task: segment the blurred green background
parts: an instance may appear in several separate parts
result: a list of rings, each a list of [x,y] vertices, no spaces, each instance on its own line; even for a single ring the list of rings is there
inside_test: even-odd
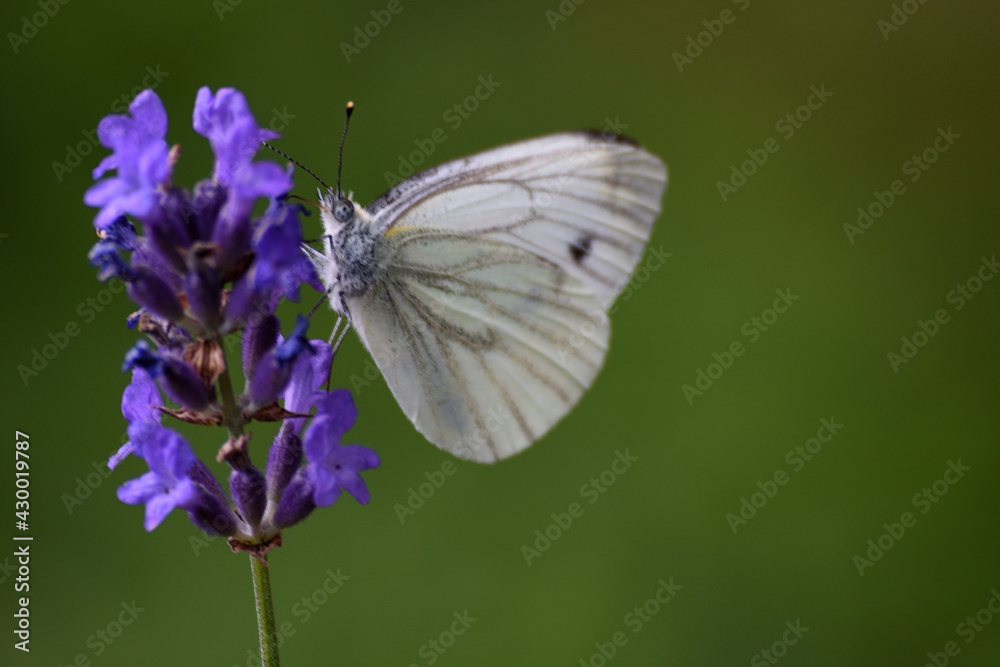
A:
[[[377,448],[384,465],[366,475],[374,500],[364,508],[347,497],[291,530],[269,560],[285,665],[421,665],[993,665],[1000,655],[1000,602],[997,338],[1000,280],[991,280],[1000,246],[996,181],[999,12],[987,2],[614,2],[469,3],[416,1],[263,4],[250,2],[97,3],[14,0],[0,10],[8,44],[2,59],[6,199],[11,208],[0,227],[0,263],[4,292],[2,412],[8,443],[2,490],[12,528],[14,431],[31,437],[31,654],[13,650],[13,545],[0,554],[6,665],[255,665],[256,637],[248,563],[219,540],[204,542],[180,512],[147,535],[140,509],[116,501],[116,486],[143,471],[133,460],[106,479],[96,472],[122,439],[120,361],[137,336],[123,327],[131,303],[98,284],[85,256],[95,237],[82,196],[101,157],[87,133],[145,84],[154,84],[171,117],[168,139],[183,146],[175,180],[188,186],[211,172],[211,152],[189,125],[197,88],[234,86],[244,91],[260,123],[282,128],[281,148],[331,182],[346,99],[357,103],[345,157],[344,186],[366,202],[383,192],[389,173],[439,127],[446,134],[424,166],[534,135],[614,122],[668,162],[671,180],[650,247],[671,257],[642,275],[613,315],[613,345],[599,380],[569,417],[526,453],[492,467],[457,461],[452,475],[436,474],[451,459],[424,441],[405,419],[353,334],[343,348],[334,382],[354,389],[361,416],[348,439]],[[24,379],[18,368],[72,322],[80,331],[39,374]],[[211,458],[222,436],[185,429],[204,458]],[[422,484],[427,500],[402,522],[397,511]],[[565,530],[553,520],[574,502],[583,510]],[[480,77],[500,83],[486,98],[471,105]],[[313,333],[329,330],[335,317],[325,309],[315,317]],[[608,472],[619,453],[636,459],[623,473]],[[300,173],[296,192],[311,198],[315,185]],[[776,290],[794,304],[779,315]],[[528,561],[522,548],[546,548]]]

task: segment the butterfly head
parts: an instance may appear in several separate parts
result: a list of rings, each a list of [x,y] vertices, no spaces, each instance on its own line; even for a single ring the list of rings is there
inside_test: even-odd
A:
[[[341,223],[347,223],[354,215],[355,207],[353,202],[348,198],[341,196],[334,205],[333,210],[333,215],[336,220]]]

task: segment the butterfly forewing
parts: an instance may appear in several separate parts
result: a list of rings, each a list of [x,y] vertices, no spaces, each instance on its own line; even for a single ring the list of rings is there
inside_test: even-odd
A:
[[[417,225],[464,234],[486,234],[551,259],[589,285],[598,299],[608,307],[622,289],[642,255],[666,185],[666,169],[661,161],[628,139],[585,131],[553,135],[506,146],[427,170],[396,186],[368,207],[374,224],[383,232],[399,226]]]

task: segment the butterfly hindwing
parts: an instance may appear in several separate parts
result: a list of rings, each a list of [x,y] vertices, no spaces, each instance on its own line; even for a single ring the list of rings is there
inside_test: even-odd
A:
[[[383,281],[365,294],[348,302],[358,330],[406,415],[430,441],[460,457],[484,462],[502,459],[533,443],[572,407],[594,379],[606,353],[609,330],[606,314],[585,285],[553,263],[507,243],[444,234],[427,236],[412,228],[391,234],[379,249],[393,258]]]

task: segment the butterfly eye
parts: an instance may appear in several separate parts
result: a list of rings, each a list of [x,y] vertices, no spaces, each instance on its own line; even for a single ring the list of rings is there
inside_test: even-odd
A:
[[[341,198],[336,204],[333,211],[335,219],[340,222],[345,223],[353,217],[354,213],[354,206],[352,202],[345,198]]]

